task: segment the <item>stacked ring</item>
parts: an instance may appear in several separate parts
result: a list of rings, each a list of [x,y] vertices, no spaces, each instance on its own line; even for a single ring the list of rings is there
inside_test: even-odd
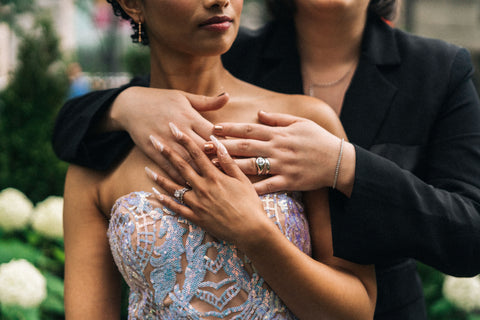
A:
[[[268,159],[263,157],[258,157],[255,159],[255,163],[257,171],[257,175],[268,175],[270,172],[270,163]]]
[[[180,204],[185,204],[183,200],[184,196],[184,194],[188,191],[193,190],[189,187],[183,187],[185,188],[175,190],[173,196]]]

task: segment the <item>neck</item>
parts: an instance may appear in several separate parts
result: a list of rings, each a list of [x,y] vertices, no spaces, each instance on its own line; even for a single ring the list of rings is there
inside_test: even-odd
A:
[[[315,11],[310,8],[299,8],[295,18],[299,52],[301,57],[302,64],[313,66],[316,71],[321,72],[329,72],[329,70],[342,66],[347,67],[354,64],[358,61],[360,54],[362,36],[366,21],[366,10],[364,14],[359,14],[358,10],[341,10],[334,8],[330,10],[323,8],[319,8]]]
[[[220,56],[196,57],[188,56],[173,55],[169,57],[165,54],[159,55],[152,52],[151,57],[151,74],[150,85],[155,88],[174,89],[196,94],[211,96],[217,95],[225,91],[224,87],[226,82],[231,76],[224,68],[221,62]]]

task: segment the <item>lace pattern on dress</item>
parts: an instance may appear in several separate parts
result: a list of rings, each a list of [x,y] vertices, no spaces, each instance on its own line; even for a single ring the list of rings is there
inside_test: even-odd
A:
[[[257,273],[253,265],[244,254],[231,244],[224,241],[218,241],[203,230],[164,207],[160,207],[150,193],[142,192],[134,192],[118,199],[113,208],[108,230],[108,235],[112,253],[119,270],[130,288],[129,305],[129,319],[296,319],[277,296]],[[261,197],[266,213],[288,239],[304,252],[311,255],[311,247],[307,221],[303,213],[303,207],[299,200],[299,194],[273,193]]]

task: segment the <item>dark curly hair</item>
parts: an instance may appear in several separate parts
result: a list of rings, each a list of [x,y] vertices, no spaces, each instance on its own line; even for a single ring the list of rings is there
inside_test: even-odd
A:
[[[107,0],[107,2],[111,4],[115,15],[120,17],[130,22],[131,25],[133,30],[133,34],[131,36],[132,41],[135,43],[140,43],[144,45],[148,45],[149,44],[149,40],[146,32],[146,28],[144,24],[142,24],[141,33],[141,43],[139,40],[140,31],[139,28],[139,24],[137,23],[127,14],[116,0]]]
[[[272,17],[282,20],[291,19],[296,11],[296,8],[294,0],[266,0],[266,5]],[[373,12],[383,18],[391,21],[395,19],[397,13],[397,9],[401,0],[370,0],[369,7],[369,11]]]

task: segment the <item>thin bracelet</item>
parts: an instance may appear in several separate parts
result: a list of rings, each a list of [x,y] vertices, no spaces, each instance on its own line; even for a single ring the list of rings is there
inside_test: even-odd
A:
[[[341,161],[343,154],[344,140],[343,138],[341,139],[340,150],[336,166],[335,170],[335,174],[333,183],[332,188],[334,189],[336,188],[339,172]]]

